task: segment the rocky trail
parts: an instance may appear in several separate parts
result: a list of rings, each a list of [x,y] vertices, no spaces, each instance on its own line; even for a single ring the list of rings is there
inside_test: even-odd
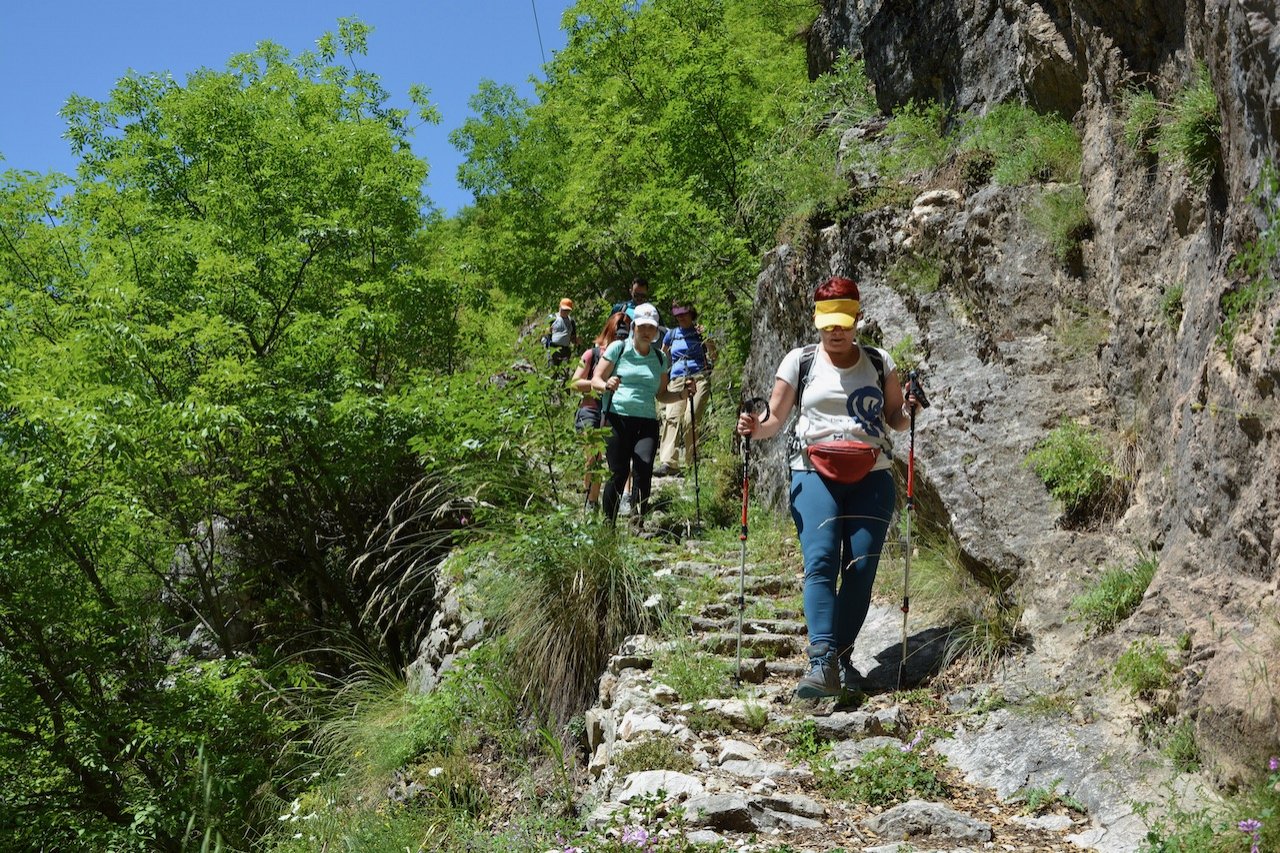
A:
[[[678,641],[632,636],[609,662],[597,705],[586,714],[593,829],[614,825],[618,833],[647,831],[682,808],[684,821],[667,821],[692,842],[722,842],[733,850],[846,851],[1137,851],[1147,829],[1140,804],[1163,802],[1171,785],[1134,745],[1131,752],[1117,746],[1116,726],[1084,708],[1046,700],[1027,687],[1035,667],[1008,667],[1000,684],[954,684],[937,678],[944,630],[912,620],[904,690],[897,691],[903,619],[895,603],[876,601],[855,649],[855,663],[865,679],[864,693],[818,703],[795,699],[791,692],[804,667],[805,627],[799,608],[800,576],[779,576],[777,565],[746,565],[741,687],[734,682],[740,553],[710,553],[708,543],[689,540],[654,560],[657,572],[672,574],[691,598],[680,605],[688,617],[689,635]],[[681,694],[665,675],[677,660],[716,674],[695,700]],[[888,558],[880,571],[901,570]]]

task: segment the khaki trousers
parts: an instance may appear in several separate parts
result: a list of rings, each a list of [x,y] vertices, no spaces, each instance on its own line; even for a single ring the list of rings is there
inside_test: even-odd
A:
[[[659,462],[671,468],[679,468],[686,464],[692,464],[697,440],[692,425],[696,423],[699,431],[704,430],[703,423],[709,397],[710,383],[708,374],[700,372],[689,377],[683,376],[671,379],[668,384],[668,389],[683,393],[687,378],[694,378],[698,386],[691,400],[683,398],[678,402],[665,405],[662,417]]]

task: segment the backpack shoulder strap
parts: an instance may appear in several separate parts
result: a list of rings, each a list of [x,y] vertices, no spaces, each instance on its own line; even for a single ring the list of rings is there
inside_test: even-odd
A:
[[[868,358],[876,371],[879,385],[883,395],[885,385],[885,376],[884,361],[880,353],[875,347],[863,346],[861,348],[863,352]]]
[[[796,390],[796,400],[795,408],[798,414],[801,409],[801,403],[804,391],[809,381],[809,376],[816,353],[819,344],[809,344],[804,347],[801,356],[799,366],[798,386]]]

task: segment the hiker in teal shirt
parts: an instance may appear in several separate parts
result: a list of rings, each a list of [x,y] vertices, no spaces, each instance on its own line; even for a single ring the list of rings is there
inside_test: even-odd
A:
[[[613,429],[605,450],[610,476],[603,493],[604,511],[611,524],[615,522],[621,497],[629,475],[632,480],[633,508],[636,520],[633,525],[640,528],[648,504],[654,461],[658,445],[659,425],[656,402],[671,403],[681,399],[681,393],[667,389],[670,363],[656,343],[659,325],[657,309],[648,302],[635,307],[632,339],[613,343],[603,355],[592,379],[593,390],[610,393],[604,402],[605,422]],[[685,393],[693,394],[697,387],[691,382],[686,384]]]

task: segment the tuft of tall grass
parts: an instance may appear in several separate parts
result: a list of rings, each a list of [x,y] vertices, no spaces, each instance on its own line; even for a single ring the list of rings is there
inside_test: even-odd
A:
[[[1118,469],[1112,462],[1111,454],[1098,432],[1074,421],[1065,419],[1028,454],[1025,462],[1042,480],[1053,497],[1061,502],[1069,519],[1073,521],[1086,520],[1112,508],[1121,487]]]
[[[1056,188],[1043,193],[1032,203],[1028,212],[1028,218],[1033,228],[1045,238],[1052,248],[1055,256],[1060,263],[1068,264],[1079,251],[1081,241],[1089,234],[1091,227],[1083,189],[1079,185],[1073,184]]]
[[[1176,94],[1166,119],[1160,126],[1155,143],[1159,153],[1185,166],[1192,177],[1205,182],[1217,168],[1221,153],[1221,122],[1216,95],[1206,66],[1200,64],[1191,83]]]
[[[1095,636],[1108,632],[1136,610],[1153,578],[1158,566],[1158,559],[1149,553],[1131,567],[1118,566],[1107,569],[1091,587],[1072,601],[1070,609],[1085,625],[1088,633]]]
[[[962,659],[983,673],[991,673],[1009,655],[1026,641],[1026,633],[1020,627],[1023,608],[998,596],[990,596],[971,607],[950,629],[943,658],[944,668]]]
[[[1133,87],[1123,91],[1120,98],[1120,112],[1123,125],[1123,139],[1134,150],[1141,151],[1149,149],[1157,137],[1160,128],[1162,115],[1161,107],[1154,94],[1145,88]]]
[[[493,624],[504,637],[508,671],[520,691],[540,713],[559,723],[588,708],[595,697],[597,678],[626,636],[653,631],[661,624],[662,612],[645,604],[659,588],[649,568],[641,565],[634,553],[627,550],[627,538],[608,526],[585,522],[573,511],[542,517],[517,519],[498,543],[499,561],[507,570],[491,584]]]

